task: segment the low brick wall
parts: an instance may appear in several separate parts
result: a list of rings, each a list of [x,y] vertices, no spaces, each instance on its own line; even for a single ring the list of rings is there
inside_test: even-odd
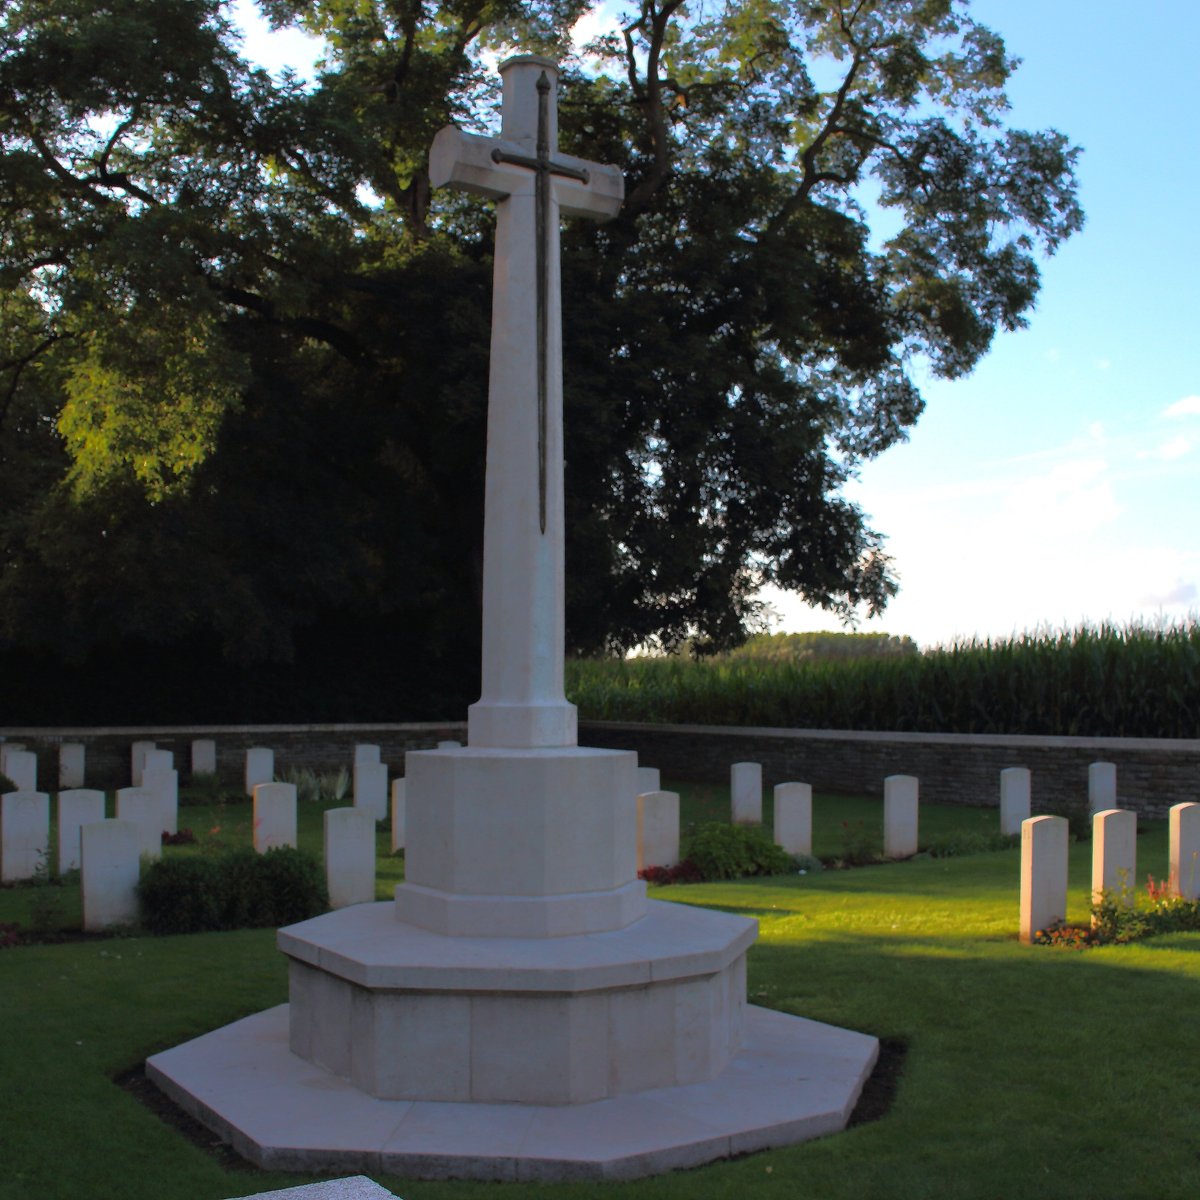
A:
[[[808,782],[818,791],[882,795],[884,777],[893,773],[918,776],[921,799],[932,802],[998,807],[1000,770],[1019,765],[1030,769],[1033,812],[1058,811],[1087,799],[1087,765],[1098,760],[1116,763],[1119,804],[1150,818],[1164,818],[1172,804],[1200,800],[1200,740],[900,733],[586,722],[581,726],[581,742],[637,751],[641,764],[660,768],[663,778],[711,782],[728,781],[730,763],[744,760],[761,762],[765,787],[789,780]]]
[[[665,780],[728,781],[730,764],[745,760],[761,762],[765,786],[789,780],[809,782],[819,791],[881,795],[885,775],[917,775],[922,799],[933,802],[997,807],[1000,769],[1021,765],[1031,769],[1033,811],[1055,811],[1086,800],[1088,763],[1109,760],[1117,765],[1119,803],[1145,816],[1163,819],[1172,804],[1200,799],[1200,740],[932,734],[581,722],[580,744],[635,750],[642,764],[659,768]],[[354,743],[376,743],[395,774],[402,774],[405,751],[433,747],[439,740],[466,740],[465,721],[460,723],[307,725],[76,729],[0,728],[0,737],[24,743],[38,753],[40,787],[57,790],[58,744],[71,740],[85,744],[87,785],[110,788],[129,784],[131,742],[145,739],[173,752],[183,782],[190,769],[190,743],[196,737],[216,741],[219,775],[232,782],[242,779],[245,749],[256,744],[273,748],[279,773],[296,766],[325,771],[352,764]]]
[[[263,745],[274,750],[277,776],[291,768],[307,767],[321,772],[352,766],[355,743],[379,744],[382,761],[390,765],[395,775],[401,775],[406,750],[432,748],[441,740],[466,740],[466,722],[460,723],[232,726],[193,727],[33,728],[0,727],[0,737],[11,742],[21,742],[38,754],[38,777],[41,790],[57,791],[59,744],[74,741],[85,745],[85,777],[88,786],[112,788],[130,785],[130,746],[137,740],[153,740],[159,748],[172,751],[182,783],[190,776],[191,740],[207,738],[216,742],[218,777],[233,783],[243,778],[246,748]]]

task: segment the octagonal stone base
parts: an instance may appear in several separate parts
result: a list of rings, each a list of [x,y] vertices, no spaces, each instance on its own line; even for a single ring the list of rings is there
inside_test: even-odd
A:
[[[290,959],[290,1049],[347,1080],[366,1093],[385,1099],[575,1104],[626,1093],[712,1079],[724,1069],[740,1045],[745,1004],[745,952],[757,933],[754,920],[680,905],[651,902],[644,918],[623,930],[548,939],[443,936],[396,921],[388,903],[353,906],[279,931],[279,946]]]
[[[467,1178],[518,1181],[635,1178],[697,1165],[733,1155],[797,1143],[844,1129],[878,1054],[874,1037],[748,1005],[742,1047],[722,1073],[707,1082],[661,1088],[578,1105],[428,1102],[378,1099],[289,1051],[287,1006],[282,1004],[149,1058],[145,1067],[152,1082],[246,1158],[265,1169],[298,1172],[366,1172],[427,1179]]]

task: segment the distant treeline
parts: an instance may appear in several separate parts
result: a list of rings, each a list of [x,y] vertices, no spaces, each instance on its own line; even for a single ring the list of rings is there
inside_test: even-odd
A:
[[[741,646],[718,657],[728,661],[787,662],[843,661],[854,659],[890,657],[919,654],[919,647],[909,636],[898,637],[884,633],[823,632],[778,633],[754,635]]]
[[[1026,634],[1003,640],[966,641],[916,654],[909,639],[886,639],[901,647],[846,654],[775,654],[778,638],[828,637],[835,646],[838,635],[777,635],[763,640],[772,650],[756,654],[753,646],[705,661],[673,657],[572,661],[567,664],[567,691],[583,718],[673,723],[929,732],[1193,738],[1200,736],[1200,625],[1195,620],[1172,626],[1081,627],[1067,632]]]

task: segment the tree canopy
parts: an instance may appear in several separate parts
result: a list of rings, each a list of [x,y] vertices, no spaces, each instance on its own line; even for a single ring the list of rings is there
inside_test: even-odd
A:
[[[429,715],[375,686],[406,672],[449,704],[474,697],[478,623],[492,220],[487,204],[429,189],[427,148],[442,123],[488,128],[499,100],[494,60],[516,46],[561,58],[560,145],[623,168],[628,200],[616,221],[563,226],[569,649],[610,652],[646,642],[717,649],[737,644],[757,625],[759,587],[771,581],[842,617],[880,611],[897,589],[881,535],[841,490],[858,465],[903,437],[922,411],[916,365],[948,378],[969,373],[998,331],[1023,325],[1039,292],[1038,260],[1081,226],[1072,146],[1061,132],[1008,129],[1004,86],[1017,63],[960,0],[864,0],[625,3],[616,29],[579,52],[571,32],[596,5],[582,0],[259,0],[276,27],[296,24],[326,39],[325,60],[314,81],[271,76],[246,61],[226,5],[210,0],[9,0],[0,15],[0,646],[82,662],[140,645],[154,661],[282,665],[316,656],[324,678],[363,666],[363,688],[335,715]]]

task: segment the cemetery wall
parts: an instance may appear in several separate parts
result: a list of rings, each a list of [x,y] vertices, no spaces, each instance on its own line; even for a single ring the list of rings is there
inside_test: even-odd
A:
[[[190,775],[192,739],[211,739],[216,743],[218,777],[233,784],[244,780],[245,750],[258,746],[273,748],[276,778],[281,778],[289,769],[307,767],[319,772],[353,767],[355,743],[379,744],[381,760],[402,774],[405,751],[412,749],[431,749],[441,740],[465,740],[465,722],[395,724],[269,725],[78,728],[38,728],[0,727],[0,737],[23,743],[38,754],[38,778],[54,791],[58,768],[58,746],[64,741],[84,744],[87,786],[112,788],[129,784],[130,778],[130,747],[135,740],[153,741],[158,748],[173,752],[181,783],[186,783]]]
[[[999,807],[999,771],[1012,766],[1027,766],[1032,774],[1031,799],[1033,813],[1087,803],[1087,766],[1094,761],[1115,762],[1119,803],[1148,817],[1165,818],[1172,804],[1200,800],[1200,740],[901,733],[590,722],[581,722],[581,743],[636,750],[641,763],[659,768],[663,779],[728,782],[730,764],[742,760],[762,763],[764,788],[786,781],[809,782],[816,791],[882,795],[885,776],[899,774],[918,776],[921,801]]]
[[[884,777],[895,774],[917,775],[923,801],[996,807],[999,799],[999,771],[1020,765],[1032,770],[1032,811],[1060,811],[1073,804],[1087,804],[1087,764],[1105,760],[1117,765],[1119,803],[1148,817],[1165,818],[1171,804],[1200,800],[1200,740],[900,733],[593,722],[580,722],[581,744],[637,750],[641,764],[659,768],[663,779],[728,783],[730,764],[743,760],[762,763],[764,787],[791,780],[811,783],[817,791],[882,795]],[[0,734],[39,753],[39,780],[56,780],[59,743],[80,742],[86,746],[87,787],[116,787],[129,783],[129,746],[143,738],[174,752],[182,783],[187,779],[192,738],[212,738],[217,746],[219,776],[233,783],[242,778],[245,749],[258,745],[274,748],[277,778],[294,766],[322,771],[352,766],[355,743],[378,743],[382,758],[399,775],[406,750],[431,748],[444,739],[466,740],[464,722],[396,724],[284,725],[62,729],[0,727]]]

